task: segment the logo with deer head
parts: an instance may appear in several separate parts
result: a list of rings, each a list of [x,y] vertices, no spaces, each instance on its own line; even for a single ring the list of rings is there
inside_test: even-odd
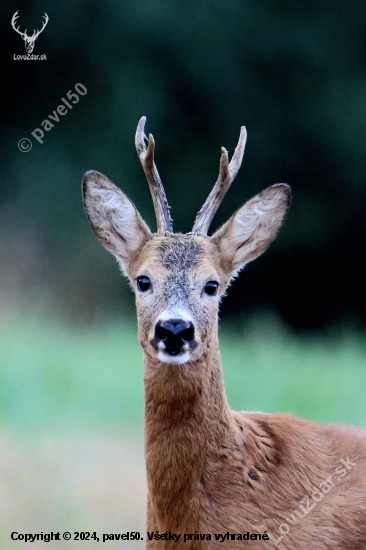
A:
[[[34,30],[32,36],[27,36],[27,28],[24,33],[19,30],[19,27],[16,27],[17,19],[19,16],[18,11],[16,11],[12,18],[11,23],[12,26],[15,31],[20,34],[25,43],[25,48],[27,53],[32,53],[34,48],[35,42],[40,34],[44,29],[49,21],[49,17],[45,12],[44,17],[42,28],[39,30]]]

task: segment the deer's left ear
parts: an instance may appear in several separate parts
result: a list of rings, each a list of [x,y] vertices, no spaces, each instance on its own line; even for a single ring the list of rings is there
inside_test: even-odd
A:
[[[211,240],[218,247],[224,271],[231,275],[248,263],[258,257],[265,251],[275,238],[283,222],[291,202],[291,196],[290,187],[286,184],[277,184],[268,188],[250,200],[243,206],[217,231],[212,235]]]

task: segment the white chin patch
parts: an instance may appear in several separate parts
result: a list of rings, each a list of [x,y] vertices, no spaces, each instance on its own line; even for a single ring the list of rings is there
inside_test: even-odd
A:
[[[190,357],[190,353],[189,351],[185,351],[181,353],[178,355],[173,356],[169,354],[162,350],[160,350],[158,354],[158,356],[159,360],[165,363],[172,363],[183,364],[189,361]]]

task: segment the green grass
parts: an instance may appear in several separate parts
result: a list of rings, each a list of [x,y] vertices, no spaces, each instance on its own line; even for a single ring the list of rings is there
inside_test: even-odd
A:
[[[6,506],[0,516],[0,546],[2,550],[21,549],[25,544],[10,540],[10,532],[93,531],[111,533],[146,530],[146,487],[142,427],[143,412],[142,351],[137,341],[135,322],[120,321],[96,322],[93,327],[79,327],[35,316],[0,317],[0,456],[0,483]],[[237,322],[220,327],[220,343],[226,387],[230,405],[237,410],[287,411],[313,420],[345,422],[366,425],[365,391],[366,387],[366,346],[360,333],[348,331],[322,336],[295,336],[267,315],[253,324]],[[74,550],[85,547],[85,542],[70,541],[60,546]],[[143,549],[142,541],[123,545],[126,550]],[[107,550],[116,548],[118,543],[103,544]],[[100,548],[100,543],[87,543],[88,548]]]
[[[97,322],[91,327],[69,326],[64,323],[38,318],[14,316],[0,321],[0,420],[7,424],[27,428],[48,427],[67,428],[73,425],[113,425],[125,428],[141,427],[143,415],[142,351],[138,343],[135,323],[125,321]],[[366,425],[366,345],[359,334],[348,332],[326,337],[314,336],[296,336],[287,331],[275,320],[268,319],[249,327],[223,325],[220,329],[220,344],[226,388],[230,405],[237,410],[286,411],[312,420],[343,422]]]
[[[348,332],[324,336],[296,336],[284,330],[276,321],[266,327],[266,322],[258,326],[241,337],[237,334],[234,339],[226,329],[220,345],[223,361],[225,382],[231,408],[238,410],[259,410],[265,412],[285,411],[304,418],[325,422],[341,422],[366,426],[366,345],[362,341],[362,335]]]
[[[0,328],[2,343],[0,349],[0,414],[2,419],[20,426],[29,427],[54,424],[65,426],[72,424],[118,423],[133,426],[142,422],[143,414],[142,351],[137,342],[136,329],[132,324],[112,323],[92,328],[83,328],[32,318],[18,318],[3,323]]]

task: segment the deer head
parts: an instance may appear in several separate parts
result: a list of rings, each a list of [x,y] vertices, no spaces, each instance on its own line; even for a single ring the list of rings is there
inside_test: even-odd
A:
[[[152,135],[147,139],[144,133],[146,117],[139,122],[136,134],[136,148],[151,190],[157,221],[157,233],[152,233],[129,198],[107,178],[98,172],[92,171],[86,173],[83,180],[83,193],[86,212],[94,232],[104,247],[115,256],[123,272],[128,278],[136,296],[139,340],[146,354],[157,362],[184,364],[197,361],[209,351],[217,326],[217,317],[219,302],[231,279],[248,263],[264,252],[274,239],[282,224],[290,204],[290,187],[285,184],[273,185],[247,202],[219,229],[211,236],[207,235],[210,223],[221,201],[240,168],[246,141],[246,130],[242,126],[238,144],[230,164],[226,149],[222,148],[218,181],[198,214],[191,233],[187,234],[173,233],[170,211],[159,175],[154,162],[154,140]]]
[[[23,34],[15,25],[18,17],[18,11],[16,11],[11,21],[11,24],[14,30],[20,34],[22,38],[25,42],[25,48],[27,53],[32,53],[34,48],[35,42],[41,32],[43,31],[49,20],[48,15],[45,13],[43,17],[45,18],[43,25],[41,29],[33,32],[33,35],[29,37],[26,33],[27,31],[26,29]]]

